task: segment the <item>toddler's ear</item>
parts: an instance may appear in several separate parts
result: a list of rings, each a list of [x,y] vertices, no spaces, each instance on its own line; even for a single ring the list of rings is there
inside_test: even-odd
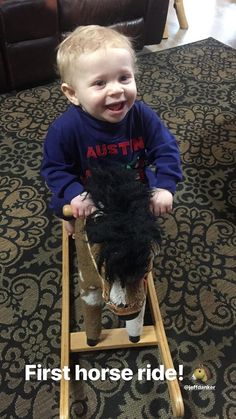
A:
[[[66,83],[62,83],[61,88],[61,89],[64,94],[68,99],[70,102],[76,105],[79,105],[79,101],[77,97],[74,89]]]

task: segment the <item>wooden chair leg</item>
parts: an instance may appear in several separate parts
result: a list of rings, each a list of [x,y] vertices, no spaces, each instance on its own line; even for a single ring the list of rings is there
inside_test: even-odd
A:
[[[168,39],[169,34],[168,33],[168,27],[166,22],[163,34],[162,39]]]
[[[174,5],[176,12],[179,23],[181,29],[188,29],[188,24],[185,13],[184,5],[183,0],[174,0]]]
[[[69,321],[69,238],[65,228],[65,223],[63,220],[62,229],[62,309],[61,332],[61,371],[65,367],[69,367],[70,340]],[[69,380],[65,380],[63,376],[60,383],[60,419],[69,419]]]
[[[188,29],[188,22],[185,13],[184,5],[183,0],[174,0],[174,6],[179,24],[180,25],[180,29]],[[163,34],[162,39],[168,39],[168,29],[167,22],[166,22]]]

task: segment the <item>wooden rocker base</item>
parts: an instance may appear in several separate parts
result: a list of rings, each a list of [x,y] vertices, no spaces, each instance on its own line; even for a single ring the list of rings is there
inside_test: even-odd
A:
[[[141,340],[137,343],[131,343],[128,338],[127,331],[123,328],[107,330],[102,330],[100,342],[95,347],[91,347],[86,344],[86,336],[85,332],[80,332],[70,333],[69,328],[69,240],[68,235],[65,229],[65,224],[63,221],[62,250],[62,311],[61,334],[61,369],[69,365],[69,356],[70,352],[76,352],[95,351],[113,349],[142,347],[147,346],[154,346],[158,345],[160,352],[161,360],[165,369],[174,368],[164,328],[156,293],[152,273],[149,274],[148,283],[148,293],[149,303],[152,314],[154,326],[144,326]],[[178,379],[171,380],[167,380],[168,387],[174,418],[182,418],[184,415],[184,408],[182,396],[180,390]],[[60,385],[60,419],[69,419],[69,381],[62,378]]]

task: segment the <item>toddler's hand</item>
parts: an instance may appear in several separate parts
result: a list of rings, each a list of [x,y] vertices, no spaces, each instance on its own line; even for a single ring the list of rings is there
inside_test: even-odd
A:
[[[171,212],[172,211],[173,201],[173,195],[168,191],[169,190],[157,188],[153,190],[150,201],[150,210],[157,216],[167,213]]]
[[[91,198],[91,195],[86,192],[83,192],[83,193],[73,198],[70,203],[72,209],[73,215],[75,218],[82,217],[86,217],[93,213],[93,212],[97,210]]]

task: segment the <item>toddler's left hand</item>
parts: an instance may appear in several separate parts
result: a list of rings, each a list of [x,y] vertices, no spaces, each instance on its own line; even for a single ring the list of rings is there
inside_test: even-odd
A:
[[[157,188],[153,190],[150,201],[150,210],[157,216],[167,213],[171,212],[172,211],[173,201],[173,197],[172,193],[165,189],[161,189]]]

